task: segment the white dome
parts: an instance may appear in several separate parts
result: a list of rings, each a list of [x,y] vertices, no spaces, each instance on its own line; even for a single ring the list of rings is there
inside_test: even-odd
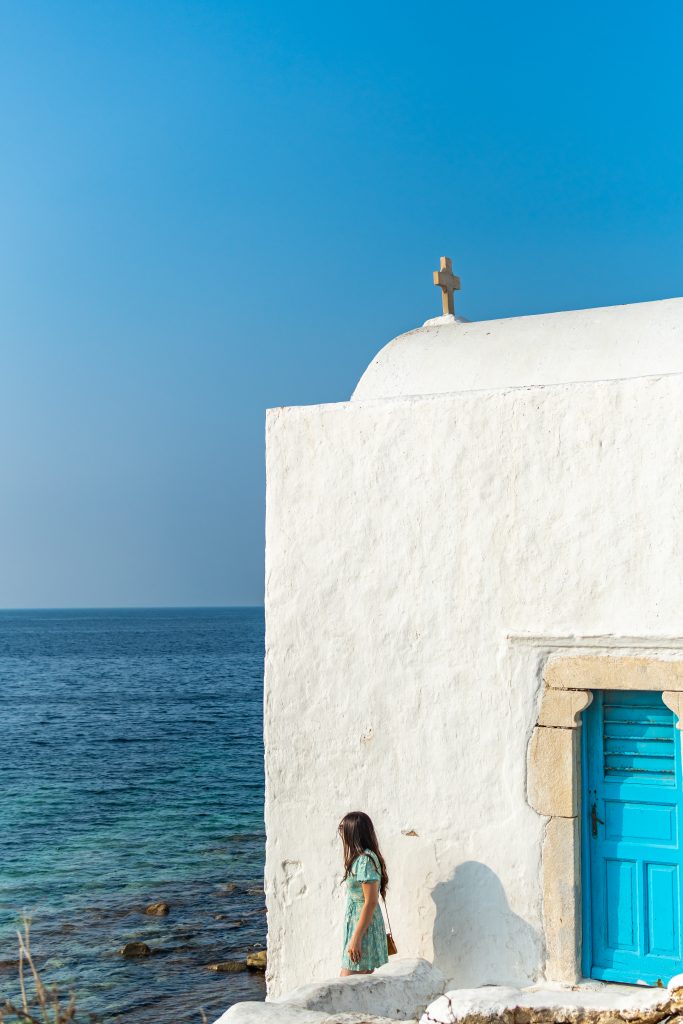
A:
[[[683,297],[649,302],[470,323],[451,316],[440,317],[391,341],[380,351],[362,375],[351,400],[386,398],[521,386],[623,378],[683,372]]]

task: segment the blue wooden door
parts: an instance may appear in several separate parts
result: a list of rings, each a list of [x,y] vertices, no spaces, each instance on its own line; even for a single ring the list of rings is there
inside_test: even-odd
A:
[[[583,969],[585,976],[612,981],[665,985],[672,976],[683,971],[681,940],[681,823],[681,742],[674,715],[663,703],[659,692],[597,692],[584,717],[583,795],[582,808],[584,895],[584,936]]]

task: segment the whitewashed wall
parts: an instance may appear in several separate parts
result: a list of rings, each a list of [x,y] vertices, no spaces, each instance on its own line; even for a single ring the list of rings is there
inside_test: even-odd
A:
[[[400,951],[430,958],[457,985],[531,981],[541,973],[544,958],[539,873],[543,820],[530,809],[525,800],[525,752],[537,709],[538,673],[517,664],[509,634],[663,636],[683,633],[683,375],[272,410],[267,419],[267,506],[266,803],[270,995],[338,972],[343,904],[337,823],[346,810],[365,809],[374,818],[391,873],[389,908]]]

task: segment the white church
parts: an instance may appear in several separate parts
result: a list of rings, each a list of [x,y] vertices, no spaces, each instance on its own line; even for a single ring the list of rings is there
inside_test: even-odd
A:
[[[265,696],[268,958],[269,1012],[356,1009],[407,1020],[443,991],[537,992],[540,985],[622,993],[624,986],[655,1002],[683,967],[683,792],[679,714],[683,712],[683,298],[473,323],[454,314],[453,293],[460,285],[445,257],[434,279],[443,291],[444,314],[389,342],[372,360],[347,403],[270,410],[267,417],[266,679]],[[399,955],[373,976],[331,981],[339,972],[343,896],[337,822],[350,809],[366,810],[374,820],[391,875],[388,904]],[[412,978],[422,996],[400,1006]],[[391,991],[390,1006],[361,994]],[[225,1016],[241,1020],[239,1005]]]

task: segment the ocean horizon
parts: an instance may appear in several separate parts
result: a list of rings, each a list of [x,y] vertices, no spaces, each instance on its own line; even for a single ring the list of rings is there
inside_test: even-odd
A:
[[[249,951],[265,947],[262,700],[264,629],[262,606],[187,608],[11,609],[0,610],[0,686],[5,742],[0,768],[0,987],[3,997],[18,995],[16,929],[24,912],[32,917],[32,945],[44,981],[76,994],[79,1015],[95,1014],[101,1021],[167,1024],[214,1019],[236,1000],[265,998],[263,975],[253,972],[217,973],[207,965],[228,960],[243,961]],[[153,954],[140,959],[123,959],[118,950],[129,941],[147,942]],[[150,918],[143,910],[155,900],[169,903],[169,915]]]

